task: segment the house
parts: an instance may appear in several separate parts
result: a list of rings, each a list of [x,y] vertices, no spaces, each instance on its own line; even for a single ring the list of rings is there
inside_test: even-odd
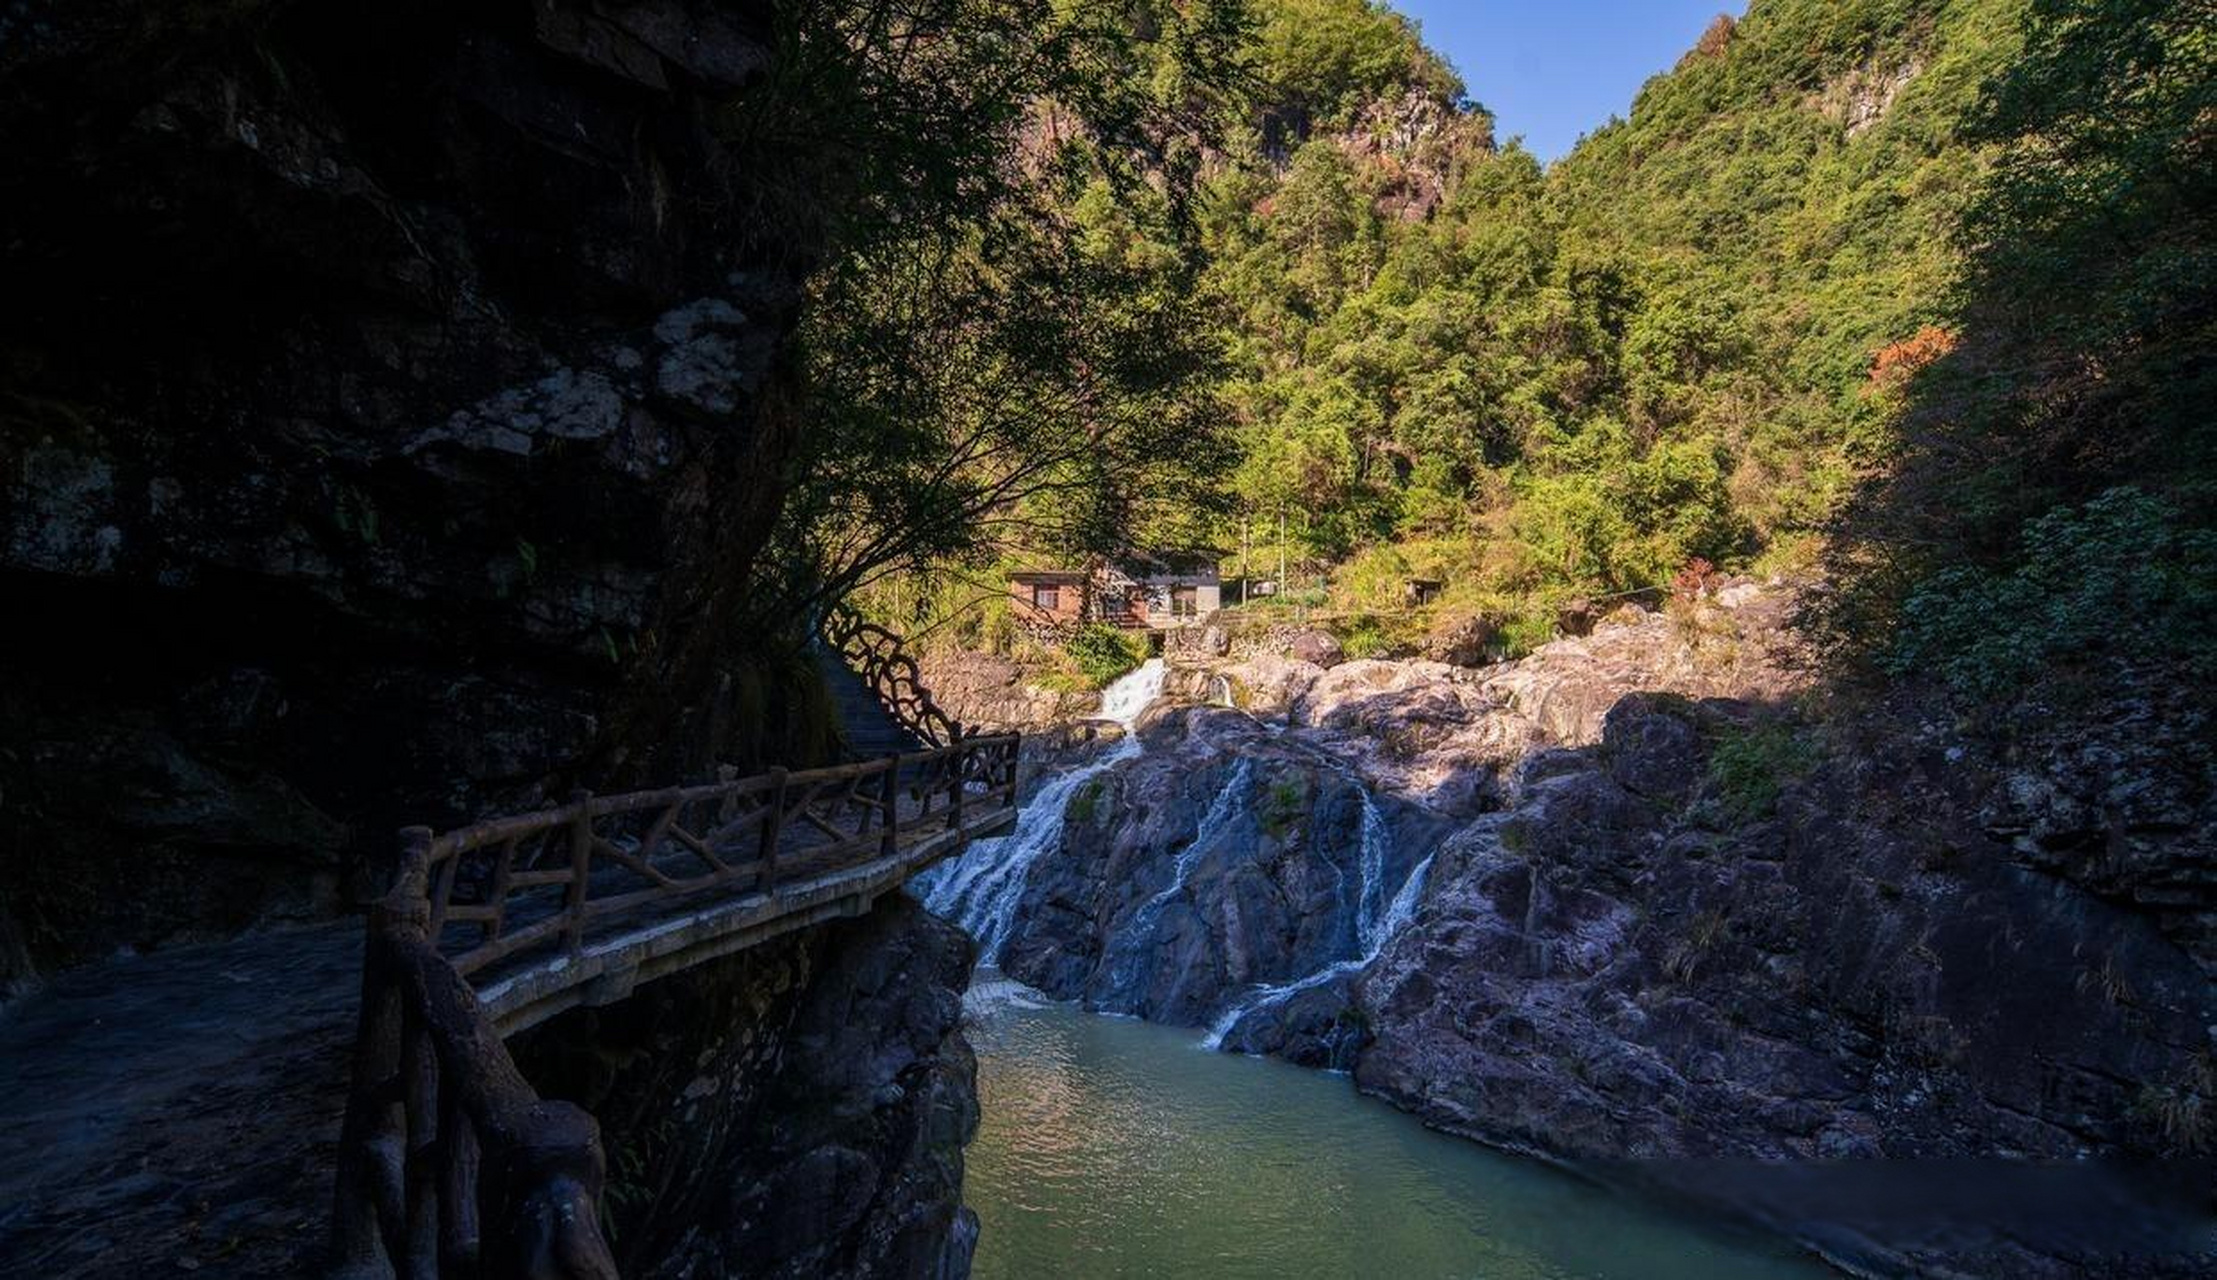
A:
[[[1080,571],[1042,570],[1010,573],[1009,590],[1018,617],[1031,623],[1057,628],[1076,625],[1085,619],[1088,575]]]
[[[1018,619],[1030,626],[1060,631],[1085,622],[1100,622],[1130,630],[1163,631],[1198,626],[1202,618],[1221,607],[1221,585],[1215,552],[1127,553],[1102,564],[1090,572],[1058,569],[1016,571],[1009,575],[1009,591]]]
[[[1110,562],[1098,572],[1102,620],[1121,626],[1158,630],[1180,629],[1200,625],[1200,619],[1222,607],[1217,553],[1200,551],[1179,553],[1129,553]]]

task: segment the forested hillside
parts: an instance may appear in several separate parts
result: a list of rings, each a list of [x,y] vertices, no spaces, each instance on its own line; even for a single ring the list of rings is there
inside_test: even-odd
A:
[[[1735,566],[1802,556],[1861,466],[1877,460],[1892,371],[1936,340],[1960,257],[1949,234],[1987,160],[1966,129],[1983,81],[2008,60],[2024,4],[1778,1],[1718,22],[1673,72],[1647,85],[1628,120],[1608,123],[1548,173],[1517,145],[1463,147],[1436,208],[1414,208],[1386,197],[1404,162],[1325,133],[1296,152],[1282,177],[1227,176],[1224,191],[1264,184],[1261,199],[1226,199],[1212,232],[1218,286],[1237,334],[1233,390],[1247,451],[1238,496],[1267,525],[1286,509],[1301,553],[1357,563],[1345,577],[1361,603],[1385,606],[1404,571],[1436,577],[1537,640],[1562,596],[1660,586],[1693,558]]]
[[[1506,653],[1546,640],[1566,602],[1661,591],[1685,570],[1826,572],[1829,633],[1849,657],[1939,666],[1971,685],[2007,668],[1964,628],[2032,588],[1981,578],[2058,541],[2153,549],[2157,578],[2121,584],[2083,565],[2074,636],[2120,606],[2181,624],[2210,606],[2176,571],[2206,538],[2206,428],[2188,408],[2206,397],[2210,44],[2188,5],[2147,0],[1756,0],[1743,20],[1720,17],[1678,64],[1552,167],[1495,134],[1493,120],[1408,20],[1370,0],[1254,0],[1220,49],[1235,89],[1177,103],[1179,138],[1151,182],[1072,186],[1058,208],[1091,261],[1116,263],[1126,293],[1167,307],[1145,419],[1175,404],[1177,450],[1143,449],[1150,467],[1106,462],[1090,483],[1117,495],[1091,523],[1027,518],[944,544],[950,563],[1099,552],[1120,539],[1206,541],[1265,576],[1290,562],[1298,588],[1327,580],[1335,606],[1388,613],[1409,576],[1443,580],[1447,612],[1477,615]],[[1168,6],[1145,6],[1126,74],[1161,100],[1192,52]],[[2099,430],[2169,444],[2115,449],[2050,437]],[[1984,470],[1956,465],[2005,441],[2011,462]],[[1387,646],[1425,624],[1405,617],[1372,629]],[[2085,413],[2057,406],[2096,383],[2110,386]],[[2132,483],[2145,486],[2084,514],[2076,507]],[[2143,373],[2105,384],[2119,359]],[[1084,411],[1133,407],[1111,393]],[[2024,432],[2021,411],[2054,428]]]

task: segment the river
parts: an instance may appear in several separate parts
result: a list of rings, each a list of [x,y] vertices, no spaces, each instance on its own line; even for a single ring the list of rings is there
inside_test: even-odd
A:
[[[985,970],[969,995],[984,1120],[966,1155],[965,1198],[982,1220],[974,1274],[980,1280],[1090,1280],[1095,1277],[1217,1277],[1539,1280],[1733,1280],[1832,1274],[1784,1245],[1658,1212],[1552,1168],[1426,1130],[1411,1117],[1356,1092],[1345,1077],[1205,1050],[1200,1032],[1087,1014]]]

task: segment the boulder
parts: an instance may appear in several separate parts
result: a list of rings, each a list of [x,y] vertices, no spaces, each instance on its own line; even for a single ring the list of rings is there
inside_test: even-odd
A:
[[[1223,669],[1218,673],[1228,678],[1232,684],[1237,704],[1256,716],[1286,715],[1325,672],[1320,666],[1265,652]]]
[[[1326,668],[1332,667],[1344,660],[1344,649],[1339,640],[1328,632],[1320,630],[1308,630],[1294,637],[1289,646],[1290,654],[1295,660]]]
[[[1484,617],[1473,615],[1450,620],[1436,625],[1421,644],[1419,652],[1424,659],[1460,667],[1476,667],[1488,663],[1499,629]]]

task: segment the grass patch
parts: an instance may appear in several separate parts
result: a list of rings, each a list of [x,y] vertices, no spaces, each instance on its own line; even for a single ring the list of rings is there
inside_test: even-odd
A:
[[[1818,761],[1819,752],[1790,725],[1775,722],[1734,732],[1712,746],[1707,777],[1710,793],[1728,815],[1741,820],[1771,816],[1785,783],[1806,775]]]
[[[1273,838],[1280,838],[1298,822],[1307,812],[1308,789],[1303,779],[1288,779],[1274,784],[1266,793],[1257,813],[1258,824],[1264,832]]]
[[[1102,811],[1105,794],[1104,784],[1097,780],[1084,787],[1072,798],[1065,812],[1066,821],[1073,822],[1083,825],[1091,825]]]

